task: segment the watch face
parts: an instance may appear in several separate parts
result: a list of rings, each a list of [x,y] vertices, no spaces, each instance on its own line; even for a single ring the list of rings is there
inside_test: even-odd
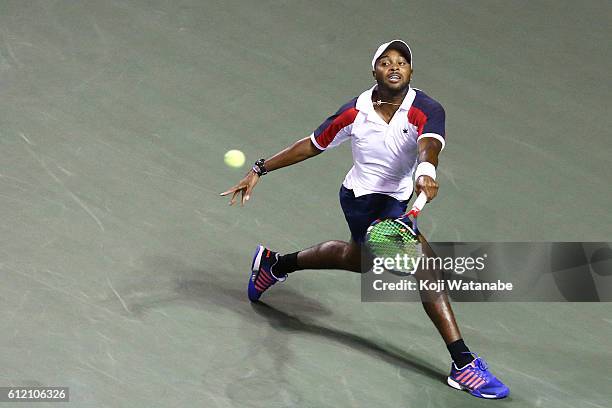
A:
[[[255,162],[255,166],[257,167],[258,171],[257,173],[261,176],[261,175],[265,175],[267,172],[267,171],[264,166],[265,159],[260,159]]]

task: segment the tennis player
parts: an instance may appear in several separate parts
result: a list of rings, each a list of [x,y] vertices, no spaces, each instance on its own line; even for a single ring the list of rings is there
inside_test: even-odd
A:
[[[336,269],[367,273],[362,266],[361,250],[368,226],[377,219],[399,217],[405,213],[414,188],[415,193],[425,192],[430,202],[437,194],[436,170],[439,154],[445,145],[445,113],[442,105],[423,92],[410,86],[413,69],[412,53],[407,43],[401,40],[393,40],[379,46],[374,54],[371,65],[376,84],[372,87],[343,105],[310,135],[267,159],[259,159],[245,177],[235,186],[220,195],[231,195],[230,205],[235,203],[239,194],[242,205],[248,200],[260,178],[269,172],[303,161],[349,140],[352,146],[353,166],[345,177],[339,192],[341,206],[351,233],[350,241],[327,241],[297,252],[282,255],[261,245],[254,251],[247,295],[251,301],[258,301],[262,294],[277,282],[284,282],[292,272],[308,269]],[[433,302],[429,293],[421,293],[424,309],[444,340],[452,360],[450,373],[446,382],[453,388],[465,390],[475,397],[495,399],[506,397],[510,389],[490,373],[484,360],[469,350],[462,338],[447,296],[436,296]],[[426,255],[431,249],[425,244]]]

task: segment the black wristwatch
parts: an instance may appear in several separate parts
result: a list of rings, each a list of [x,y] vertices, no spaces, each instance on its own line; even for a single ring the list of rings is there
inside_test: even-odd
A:
[[[268,173],[267,169],[265,167],[264,162],[265,164],[265,159],[261,158],[262,159],[257,160],[252,168],[253,171],[260,177]]]

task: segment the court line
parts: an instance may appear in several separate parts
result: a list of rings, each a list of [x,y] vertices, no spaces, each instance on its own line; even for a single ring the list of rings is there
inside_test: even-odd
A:
[[[64,294],[84,304],[108,313],[114,316],[118,316],[128,321],[133,322],[144,323],[137,319],[133,319],[129,318],[122,314],[114,311],[110,309],[87,301],[76,296],[71,292],[61,288],[52,285],[39,279],[32,275],[12,268],[7,268],[3,266],[2,267],[3,270],[9,271],[30,279],[38,283],[42,286],[47,288]]]
[[[82,200],[67,187],[65,185],[47,166],[44,160],[26,144],[26,148],[33,157],[41,166],[49,176],[55,180],[67,193],[96,223],[98,225],[102,232],[106,232],[104,226],[100,219],[96,216]]]
[[[106,279],[108,284],[108,285],[112,291],[118,299],[123,307],[125,311],[131,314],[133,312],[131,312],[122,298],[116,290],[112,284],[110,278],[107,273]]]

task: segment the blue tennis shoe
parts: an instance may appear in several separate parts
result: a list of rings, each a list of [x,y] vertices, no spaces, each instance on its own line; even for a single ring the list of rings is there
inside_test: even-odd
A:
[[[273,270],[274,267],[278,261],[278,253],[270,250],[259,244],[254,253],[251,269],[251,274],[248,285],[248,296],[251,302],[257,302],[263,293],[277,282],[282,282],[286,280],[287,275],[285,275],[278,277],[274,275]]]
[[[464,367],[459,370],[453,361],[450,374],[447,380],[448,385],[459,390],[464,390],[468,392],[472,395],[479,398],[494,399],[506,398],[509,394],[509,388],[489,372],[486,362],[475,354],[471,353],[475,359]]]

